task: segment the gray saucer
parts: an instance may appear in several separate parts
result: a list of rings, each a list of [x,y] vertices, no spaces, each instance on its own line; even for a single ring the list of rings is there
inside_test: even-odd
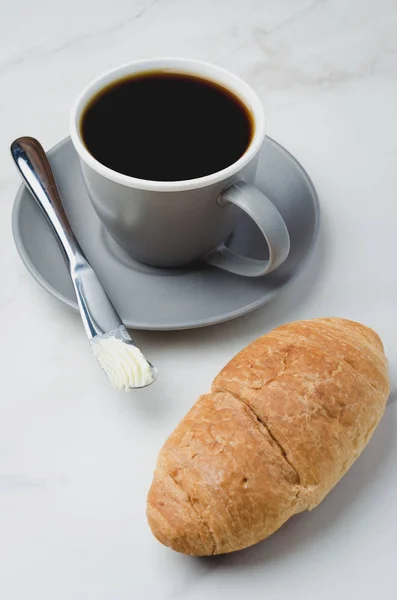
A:
[[[269,276],[257,279],[237,276],[200,263],[185,269],[158,269],[140,264],[129,258],[105,232],[91,205],[84,187],[77,157],[69,137],[49,151],[49,158],[56,177],[67,214],[77,238],[127,327],[150,330],[172,330],[198,327],[218,323],[240,316],[261,306],[270,300],[297,275],[314,246],[319,228],[319,206],[316,192],[310,179],[302,167],[285,149],[270,138],[266,138],[260,157],[256,184],[275,204],[284,218],[290,233],[291,247],[289,257],[283,265]],[[15,201],[13,213],[13,232],[16,245],[24,264],[36,280],[50,293],[73,308],[77,309],[74,291],[60,251],[51,230],[40,210],[25,188],[20,187]],[[266,258],[262,236],[249,218],[243,215],[229,245],[238,251],[255,258]]]

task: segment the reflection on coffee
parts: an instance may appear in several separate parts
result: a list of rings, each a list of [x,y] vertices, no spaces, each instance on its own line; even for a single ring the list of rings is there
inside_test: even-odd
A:
[[[243,102],[229,90],[211,81],[187,74],[157,71],[152,71],[120,79],[101,90],[90,102],[83,112],[80,124],[82,138],[89,152],[102,164],[120,173],[142,179],[160,181],[177,181],[193,179],[217,172],[231,165],[243,155],[250,143],[254,128],[252,115]]]

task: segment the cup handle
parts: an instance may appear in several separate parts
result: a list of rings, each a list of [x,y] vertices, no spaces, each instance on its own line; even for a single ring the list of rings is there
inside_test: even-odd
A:
[[[269,260],[254,259],[238,254],[223,244],[206,255],[204,259],[208,264],[230,272],[236,274],[249,277],[259,277],[270,273],[282,264],[288,256],[290,248],[290,238],[285,222],[277,209],[267,196],[251,185],[240,180],[232,184],[221,192],[218,201],[221,206],[225,206],[230,203],[236,205],[250,216],[262,232],[269,249]]]

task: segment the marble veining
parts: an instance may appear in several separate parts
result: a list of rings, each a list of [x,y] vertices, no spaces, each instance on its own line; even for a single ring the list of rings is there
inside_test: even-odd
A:
[[[114,0],[105,4],[92,0],[73,0],[57,5],[43,0],[4,1],[0,11],[0,56],[0,259],[2,279],[0,287],[0,597],[9,600],[129,600],[134,597],[161,600],[228,600],[301,597],[314,599],[393,597],[397,469],[396,406],[394,391],[379,429],[358,463],[316,511],[296,517],[269,540],[247,551],[211,560],[193,560],[173,553],[154,541],[145,521],[145,500],[158,450],[168,434],[226,361],[245,344],[279,323],[295,319],[334,315],[360,320],[376,329],[384,341],[390,364],[393,390],[397,388],[397,278],[394,265],[397,212],[395,197],[397,186],[397,0]],[[160,370],[156,385],[129,397],[111,390],[91,355],[78,316],[47,295],[28,275],[14,248],[10,224],[12,207],[19,181],[9,155],[9,143],[20,135],[36,135],[48,149],[68,134],[68,109],[83,86],[103,71],[130,60],[155,55],[181,55],[212,61],[241,75],[255,88],[266,106],[268,133],[294,153],[311,175],[320,195],[323,222],[318,248],[301,276],[275,301],[250,316],[216,327],[190,332],[133,334]]]

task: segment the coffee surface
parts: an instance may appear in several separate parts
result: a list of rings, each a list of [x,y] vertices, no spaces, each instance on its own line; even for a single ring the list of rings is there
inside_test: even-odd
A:
[[[156,71],[128,77],[115,82],[105,88],[92,99],[83,112],[80,127],[84,143],[89,152],[102,164],[120,173],[142,179],[160,181],[177,181],[193,179],[217,172],[231,165],[243,155],[250,143],[253,132],[253,119],[246,105],[230,91],[208,80],[185,74]]]

